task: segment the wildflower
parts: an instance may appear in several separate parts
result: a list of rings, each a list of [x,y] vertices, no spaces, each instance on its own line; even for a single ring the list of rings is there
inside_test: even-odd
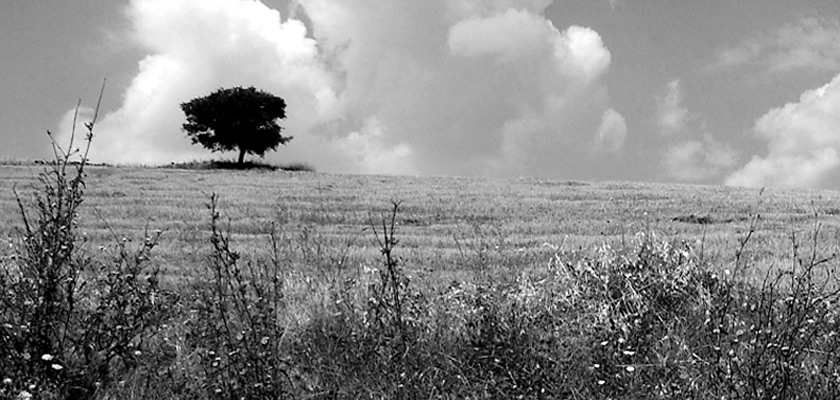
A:
[[[61,365],[57,364],[52,364],[51,367],[54,370],[59,371],[63,369],[63,367]]]
[[[41,359],[44,361],[50,361],[54,359],[55,358],[51,355],[49,354],[45,354],[41,356]]]
[[[631,365],[629,365],[625,367],[625,369],[627,372],[631,372],[631,373],[635,371],[635,367]]]
[[[4,378],[2,382],[5,385],[11,385],[12,383],[12,382],[11,378]]]
[[[597,383],[599,385],[604,385],[605,383],[605,381],[603,380],[598,380]]]

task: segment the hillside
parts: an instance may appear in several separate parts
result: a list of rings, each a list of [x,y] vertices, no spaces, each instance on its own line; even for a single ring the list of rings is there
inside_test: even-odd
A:
[[[349,246],[355,253],[366,256],[375,255],[372,235],[362,232],[390,208],[391,200],[402,201],[398,218],[399,253],[410,267],[443,272],[457,270],[462,258],[458,242],[485,241],[523,267],[542,266],[554,251],[546,245],[560,246],[564,250],[589,250],[599,245],[629,243],[635,235],[648,229],[667,240],[683,240],[702,248],[707,259],[722,266],[731,261],[738,246],[738,237],[748,230],[752,217],[761,214],[750,246],[756,266],[777,265],[790,255],[790,235],[794,232],[803,240],[818,222],[825,237],[820,241],[832,251],[840,222],[840,193],[829,191],[760,190],[711,186],[618,182],[574,182],[528,179],[495,179],[444,177],[360,176],[289,172],[180,170],[127,167],[89,167],[85,200],[80,221],[93,249],[112,240],[114,235],[131,240],[142,238],[144,229],[163,231],[162,243],[155,253],[172,275],[204,260],[210,215],[206,207],[211,193],[220,195],[220,207],[242,252],[262,247],[273,223],[277,231],[296,236],[305,230],[326,240],[329,245]],[[16,188],[26,202],[30,200],[33,180],[42,167],[2,165],[0,169],[0,233],[5,237],[20,221],[12,189]]]

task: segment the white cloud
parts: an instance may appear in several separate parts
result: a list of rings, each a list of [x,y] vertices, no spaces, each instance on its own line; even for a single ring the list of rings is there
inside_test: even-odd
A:
[[[627,134],[627,126],[624,117],[614,109],[610,108],[603,113],[600,126],[598,130],[598,146],[605,151],[612,152],[619,150],[623,147]]]
[[[610,52],[605,48],[601,39],[597,32],[589,28],[577,26],[571,26],[555,42],[555,56],[565,68],[566,72],[582,77],[588,81],[596,78],[606,72],[611,60]]]
[[[840,175],[840,111],[840,74],[831,81],[822,87],[804,92],[798,102],[770,110],[756,121],[754,130],[759,137],[767,140],[768,151],[765,157],[756,156],[743,167],[726,178],[726,184],[737,186],[824,187],[838,187]]]
[[[660,133],[664,135],[671,135],[684,132],[687,128],[688,117],[689,115],[688,111],[682,104],[682,96],[679,78],[669,82],[665,96],[657,98],[656,108],[657,118],[657,124],[660,129]]]
[[[540,14],[551,4],[553,0],[446,0],[446,14],[447,20],[458,20],[464,18],[464,16],[489,17],[508,10],[524,10],[536,14]]]
[[[455,55],[466,56],[496,55],[504,61],[525,63],[540,59],[540,54],[553,54],[555,66],[561,73],[581,78],[587,82],[600,76],[608,69],[611,59],[610,53],[604,46],[600,36],[594,30],[584,27],[572,26],[562,33],[544,17],[525,10],[509,9],[505,12],[488,17],[470,17],[460,21],[450,28],[447,42],[450,52]]]
[[[129,3],[127,14],[132,24],[131,38],[150,53],[138,65],[138,73],[122,96],[123,103],[117,110],[101,117],[90,158],[95,161],[141,163],[163,163],[175,160],[185,160],[210,156],[206,150],[192,145],[180,128],[185,118],[180,109],[179,104],[222,87],[251,85],[286,98],[288,119],[281,124],[287,128],[285,133],[296,137],[288,146],[293,146],[313,126],[333,118],[337,113],[333,76],[322,66],[315,41],[307,37],[304,25],[298,20],[281,21],[279,13],[258,2],[239,0],[210,0],[198,2],[187,0],[148,1],[139,0]]]
[[[524,57],[532,57],[538,53],[552,50],[550,40],[554,37],[556,30],[550,22],[539,16],[525,10],[508,9],[507,11],[487,18],[477,17],[470,17],[459,22],[450,28],[447,43],[451,53],[463,56],[474,56],[488,54],[494,54],[509,62],[515,61]]]
[[[716,140],[710,133],[705,130],[705,124],[701,116],[691,113],[682,103],[681,83],[679,79],[674,79],[668,83],[665,96],[656,98],[656,108],[657,124],[662,135],[666,137],[665,151],[661,166],[666,177],[682,181],[710,181],[721,176],[730,170],[736,163],[736,152],[728,146]]]
[[[571,27],[560,31],[540,13],[549,2],[471,1],[445,2],[385,2],[375,1],[337,2],[322,0],[305,0],[302,4],[313,24],[315,37],[339,75],[344,77],[340,99],[346,117],[331,128],[333,136],[355,131],[368,118],[374,118],[384,126],[381,142],[393,145],[404,144],[412,149],[412,164],[420,174],[513,175],[558,175],[567,173],[566,160],[589,161],[603,113],[610,107],[607,91],[600,79],[609,69],[610,55],[597,32],[585,27]]]
[[[164,163],[212,156],[203,148],[192,146],[180,128],[184,120],[179,104],[222,87],[254,86],[285,98],[287,105],[286,133],[295,139],[267,158],[306,162],[325,172],[562,176],[574,168],[588,170],[599,151],[620,149],[628,133],[622,116],[611,109],[607,87],[600,79],[607,73],[612,58],[597,31],[579,25],[558,30],[542,13],[551,1],[459,0],[450,2],[301,0],[292,10],[301,20],[286,17],[259,2],[246,0],[132,0],[126,13],[132,25],[131,39],[149,54],[138,64],[138,73],[123,94],[119,108],[100,119],[91,160],[98,161],[144,163]]]
[[[840,43],[840,20],[826,18],[804,18],[798,22],[786,24],[774,32],[761,34],[745,40],[736,46],[725,48],[719,51],[715,61],[709,69],[722,69],[736,67],[756,67],[767,73],[780,73],[801,70],[834,71],[840,68],[840,47],[836,44]]]
[[[367,119],[360,131],[350,133],[347,138],[331,143],[334,147],[350,154],[355,162],[362,167],[362,172],[380,174],[408,174],[414,170],[411,159],[412,151],[409,145],[399,144],[395,146],[388,146],[382,143],[385,129],[374,117]]]
[[[672,145],[667,151],[663,163],[666,176],[682,181],[707,181],[719,177],[734,166],[736,162],[735,152],[730,148],[718,142],[707,133],[699,140],[688,140]]]

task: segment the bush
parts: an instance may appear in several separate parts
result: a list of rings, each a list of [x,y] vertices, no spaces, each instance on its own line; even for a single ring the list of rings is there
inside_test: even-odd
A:
[[[287,372],[288,364],[281,347],[284,334],[282,319],[285,307],[283,288],[284,279],[277,238],[272,231],[272,258],[268,261],[261,260],[242,264],[239,255],[230,246],[230,240],[220,228],[219,223],[220,216],[217,210],[217,197],[213,194],[209,207],[211,214],[211,241],[213,251],[209,264],[209,278],[198,286],[198,296],[194,305],[198,315],[191,322],[193,345],[199,352],[205,380],[204,388],[211,398],[268,398],[275,399],[291,397],[291,382]]]
[[[4,383],[0,388],[0,397],[73,398],[92,398],[96,392],[137,367],[137,360],[143,351],[143,342],[166,317],[169,301],[162,293],[157,282],[158,269],[149,265],[149,254],[157,244],[159,233],[147,237],[139,249],[129,250],[125,242],[117,243],[118,252],[113,259],[104,261],[92,259],[84,250],[84,235],[79,233],[77,224],[78,212],[83,200],[87,154],[93,134],[93,122],[87,124],[86,147],[79,163],[70,160],[77,153],[64,150],[54,142],[55,159],[39,177],[40,186],[34,195],[34,204],[27,204],[18,194],[17,198],[23,223],[11,257],[3,261],[0,273],[0,369]]]
[[[837,307],[840,302],[840,286],[831,263],[837,255],[822,257],[819,253],[819,225],[815,224],[812,234],[811,253],[801,255],[795,233],[791,235],[792,250],[790,267],[768,272],[760,285],[756,287],[729,279],[724,281],[715,295],[714,308],[709,310],[706,322],[706,331],[711,343],[706,349],[705,357],[713,384],[729,398],[738,399],[832,399],[840,397],[840,313]]]

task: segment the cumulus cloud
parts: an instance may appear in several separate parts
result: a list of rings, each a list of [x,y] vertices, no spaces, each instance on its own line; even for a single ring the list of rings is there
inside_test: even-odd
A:
[[[207,151],[191,145],[179,128],[185,119],[178,105],[195,97],[206,95],[220,87],[253,86],[284,97],[289,105],[287,111],[289,118],[281,124],[287,128],[285,133],[296,137],[288,146],[294,150],[290,158],[317,163],[328,158],[340,167],[358,167],[361,173],[366,165],[357,163],[353,153],[359,149],[359,132],[346,137],[347,144],[326,138],[311,137],[308,133],[316,126],[339,116],[334,77],[320,59],[316,42],[306,36],[306,28],[301,21],[290,19],[284,22],[278,12],[258,2],[235,0],[211,0],[199,2],[184,0],[162,1],[138,1],[130,2],[126,13],[132,25],[130,38],[150,53],[139,62],[137,74],[122,96],[122,105],[115,111],[100,117],[91,154],[92,160],[121,163],[161,163],[209,157]],[[375,149],[380,155],[390,153],[403,154],[405,149],[377,145],[377,137],[365,138],[363,148]]]
[[[754,67],[768,73],[779,73],[800,70],[833,71],[840,69],[840,49],[837,45],[840,41],[840,20],[825,18],[804,18],[797,22],[786,24],[774,32],[766,33],[747,39],[735,46],[721,49],[709,69],[722,69],[736,67]]]
[[[831,81],[822,87],[804,92],[797,103],[789,103],[782,107],[772,109],[756,121],[754,129],[757,136],[767,141],[767,155],[754,157],[744,166],[729,176],[726,180],[727,185],[756,187],[767,186],[792,187],[837,187],[840,176],[840,104],[840,74]]]
[[[688,110],[682,104],[682,96],[679,79],[675,79],[667,84],[667,90],[665,95],[657,98],[656,115],[657,113],[657,123],[663,135],[672,135],[678,133],[683,132],[687,129],[688,115]]]
[[[609,152],[613,152],[622,148],[627,135],[627,126],[624,117],[614,109],[610,108],[603,113],[600,126],[598,130],[598,144],[601,149]]]
[[[442,2],[361,0],[352,2],[301,0],[287,17],[259,2],[244,0],[131,0],[127,12],[132,34],[129,39],[147,51],[118,109],[100,119],[92,159],[96,161],[144,163],[158,163],[208,157],[207,151],[191,145],[180,128],[184,120],[179,104],[222,87],[254,86],[286,98],[288,119],[281,123],[295,139],[270,158],[311,163],[319,170],[361,173],[504,175],[569,175],[594,163],[592,154],[621,149],[627,136],[627,125],[620,113],[611,107],[607,88],[601,78],[608,72],[611,56],[597,31],[577,25],[558,30],[542,13],[551,1],[463,0]]]
[[[344,80],[341,100],[348,117],[332,127],[332,134],[351,131],[367,117],[374,117],[387,129],[383,136],[388,143],[404,143],[412,149],[411,158],[418,174],[513,175],[557,175],[568,173],[568,166],[591,159],[584,151],[597,143],[602,114],[610,107],[606,86],[599,80],[609,69],[610,54],[597,32],[589,28],[573,26],[561,31],[541,14],[549,2],[471,1],[441,2],[400,2],[362,1],[347,3],[318,0],[301,1],[313,25],[315,37]]]
[[[717,141],[710,135],[706,134],[699,140],[687,140],[672,145],[667,151],[663,163],[667,176],[682,181],[707,181],[719,177],[735,165],[736,159],[734,151],[727,146]]]
[[[681,84],[679,78],[668,82],[664,96],[656,97],[656,108],[657,124],[662,135],[666,137],[667,146],[661,164],[665,176],[672,179],[695,182],[704,181],[708,182],[719,178],[734,167],[737,160],[737,154],[731,147],[720,142],[705,130],[705,124],[700,116],[692,114],[682,103]]]
[[[330,145],[337,151],[345,151],[357,165],[361,166],[363,171],[385,174],[409,174],[415,170],[411,160],[412,151],[410,147],[404,144],[391,147],[384,146],[381,140],[386,129],[374,116],[365,121],[361,129],[357,132],[352,132],[345,138],[333,141]]]
[[[473,56],[487,54],[496,54],[509,63],[525,57],[534,57],[537,52],[546,52],[551,50],[551,44],[547,38],[551,38],[554,34],[554,28],[550,22],[526,10],[507,9],[507,11],[487,18],[477,17],[471,17],[459,22],[450,29],[448,39],[448,45],[451,53],[466,56]]]

